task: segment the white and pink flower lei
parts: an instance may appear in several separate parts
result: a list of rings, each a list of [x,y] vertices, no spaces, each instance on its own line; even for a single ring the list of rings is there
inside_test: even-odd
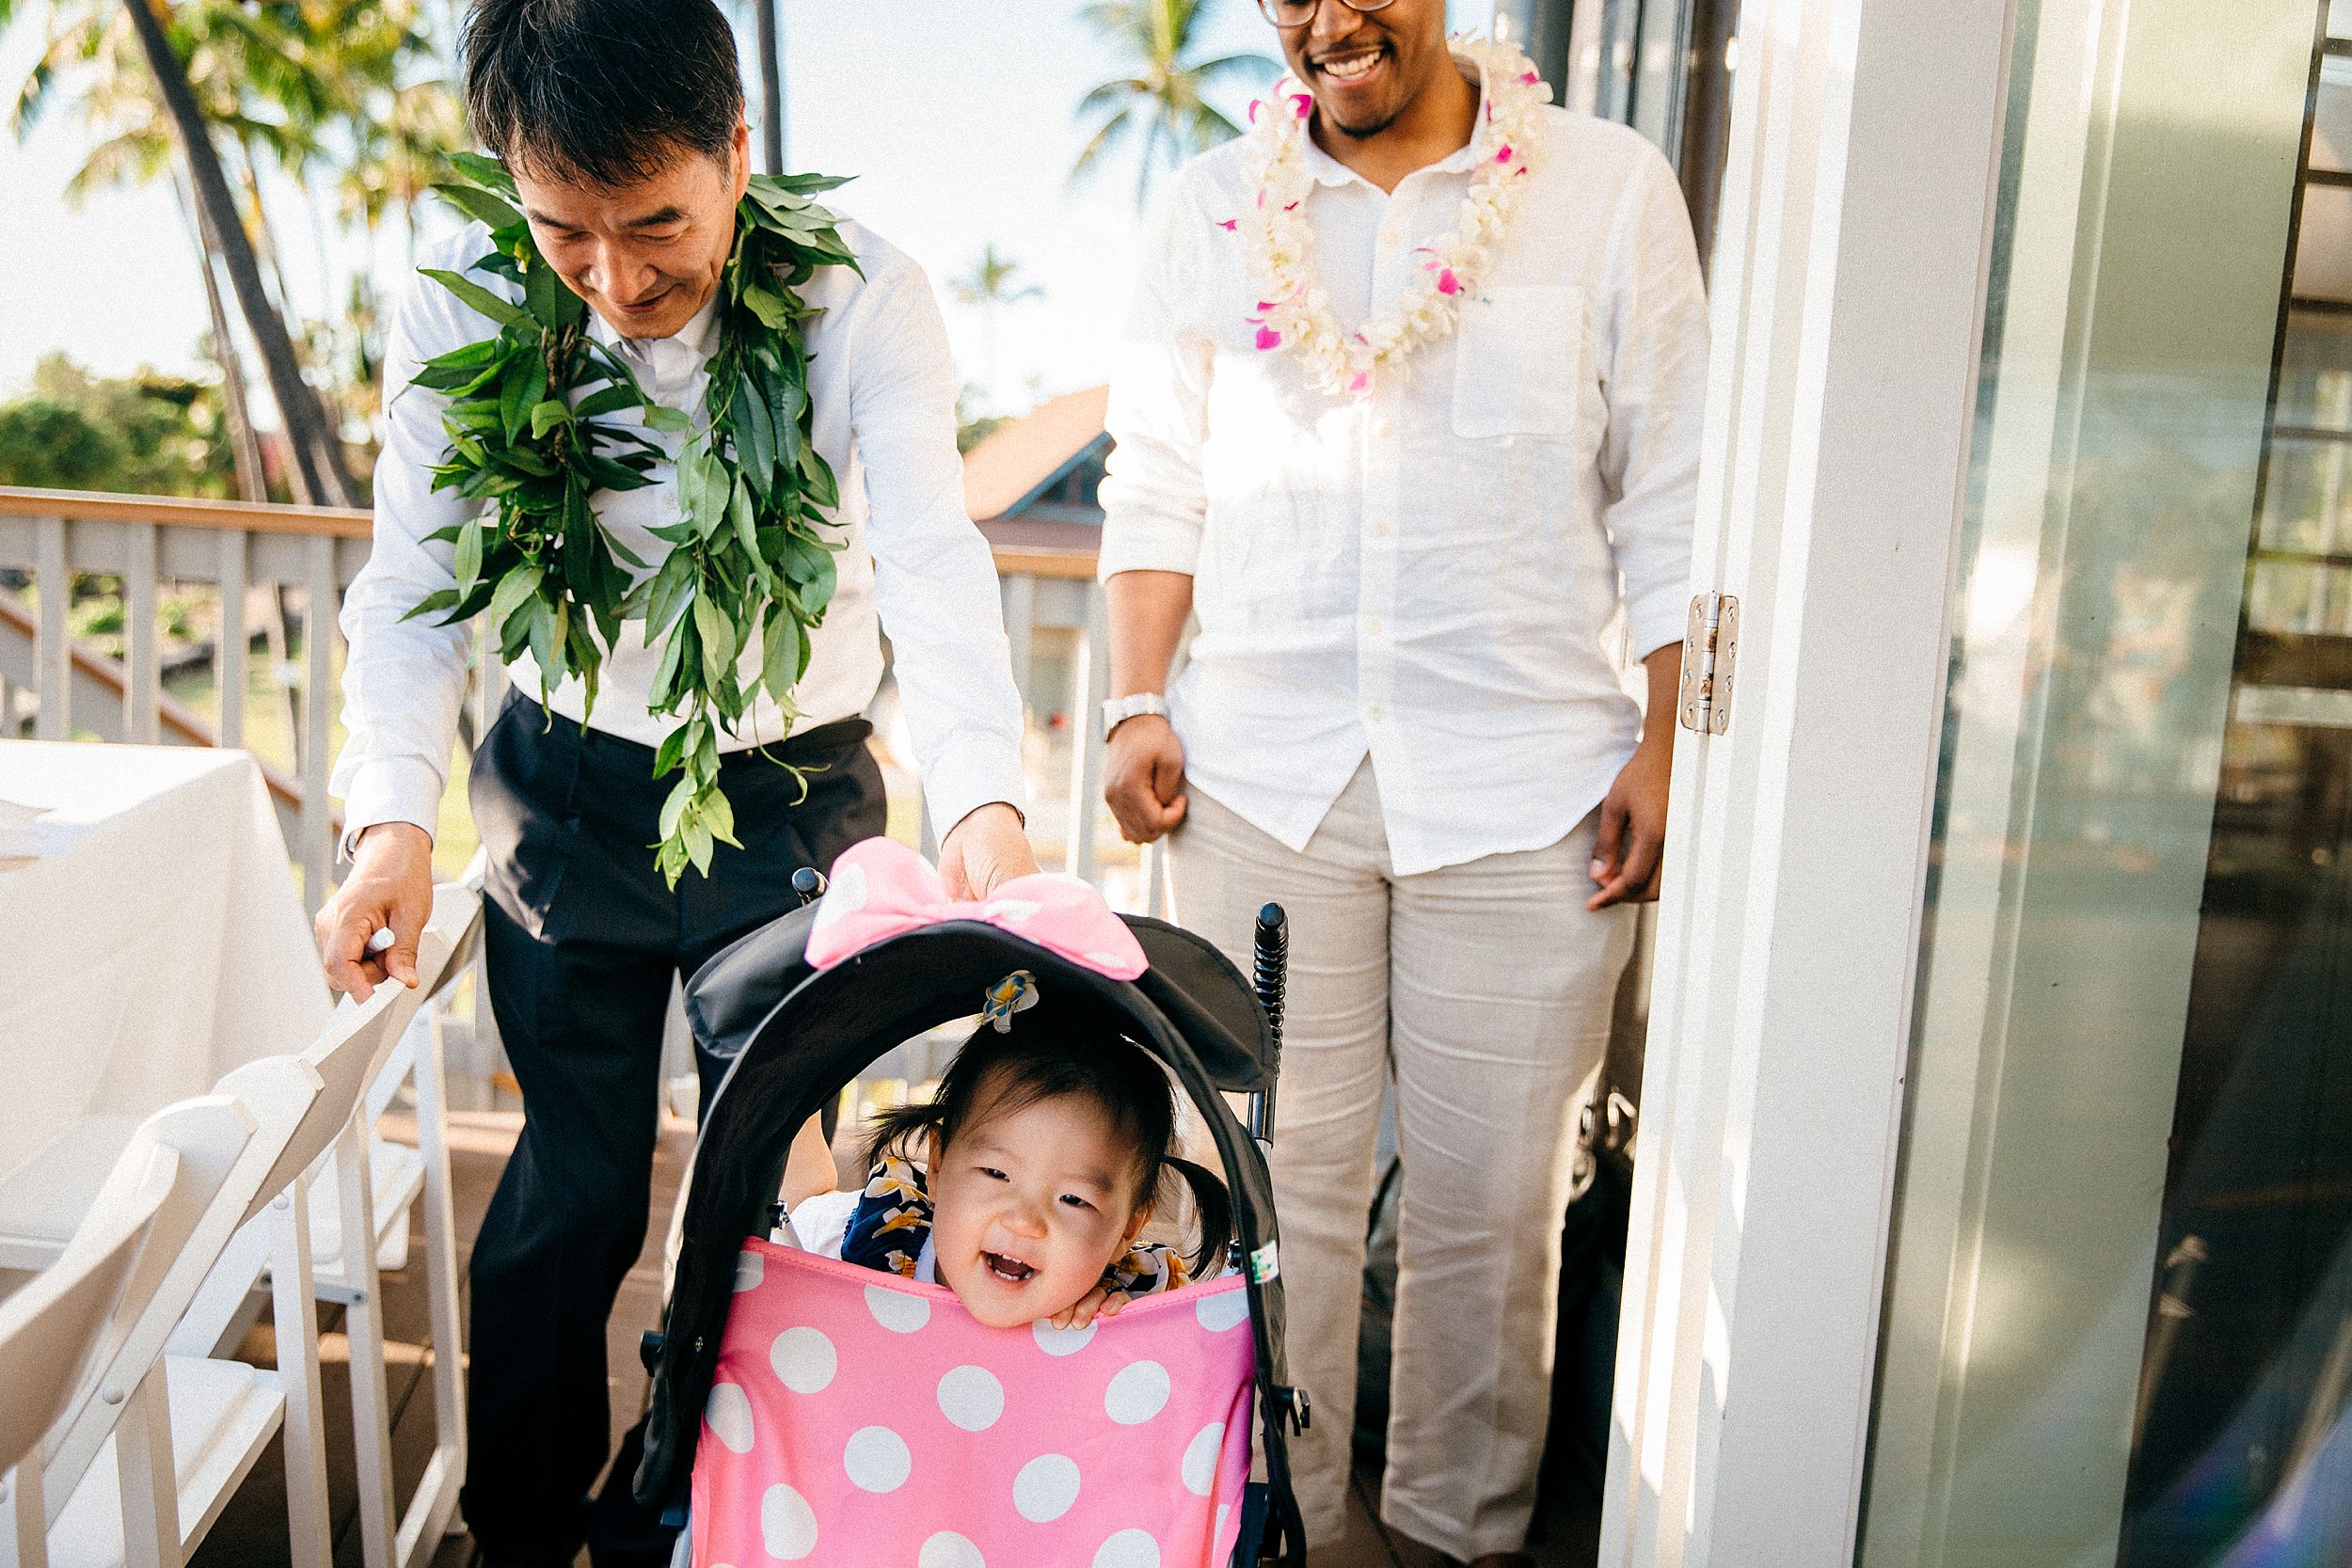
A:
[[[1315,274],[1314,236],[1304,207],[1314,182],[1306,158],[1314,99],[1295,76],[1284,75],[1271,98],[1253,103],[1246,173],[1256,193],[1251,210],[1218,226],[1241,233],[1250,247],[1250,277],[1261,296],[1249,320],[1258,350],[1300,355],[1309,381],[1327,393],[1360,398],[1369,394],[1375,372],[1401,362],[1419,345],[1441,338],[1454,327],[1460,298],[1483,278],[1491,248],[1502,237],[1541,135],[1540,112],[1551,90],[1515,43],[1457,36],[1452,52],[1479,67],[1484,78],[1484,107],[1472,134],[1473,169],[1454,236],[1415,251],[1421,271],[1387,308],[1352,333],[1343,326]]]

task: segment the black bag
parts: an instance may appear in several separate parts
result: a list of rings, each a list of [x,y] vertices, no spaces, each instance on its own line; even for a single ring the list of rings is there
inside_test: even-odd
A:
[[[1549,1429],[1538,1483],[1539,1500],[1583,1492],[1597,1497],[1605,1474],[1632,1176],[1630,1144],[1637,1113],[1622,1092],[1611,1090],[1582,1112],[1577,1156],[1575,1190],[1564,1214]]]
[[[1397,1272],[1396,1253],[1401,1161],[1391,1152],[1382,1169],[1370,1212],[1359,1346],[1357,1397],[1352,1449],[1356,1466],[1377,1476],[1382,1470],[1389,1414],[1391,1335]]]
[[[1648,950],[1655,925],[1645,911],[1617,996],[1611,1033],[1591,1099],[1581,1113],[1570,1199],[1564,1213],[1549,1431],[1538,1480],[1537,1520],[1589,1513],[1604,1487],[1647,1026]]]

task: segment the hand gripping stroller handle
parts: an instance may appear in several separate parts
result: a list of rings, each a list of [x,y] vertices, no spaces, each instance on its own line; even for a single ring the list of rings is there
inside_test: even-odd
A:
[[[1264,904],[1256,917],[1253,943],[1253,990],[1266,1017],[1271,1046],[1266,1087],[1250,1097],[1250,1134],[1263,1147],[1270,1148],[1273,1132],[1286,994],[1288,933],[1286,911],[1277,903]]]

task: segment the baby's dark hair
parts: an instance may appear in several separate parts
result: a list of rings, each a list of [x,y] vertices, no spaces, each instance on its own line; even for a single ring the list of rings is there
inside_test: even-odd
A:
[[[1067,1010],[1046,1004],[1016,1015],[1008,1033],[984,1025],[959,1049],[928,1103],[911,1103],[881,1114],[865,1140],[865,1157],[869,1167],[892,1150],[912,1151],[926,1134],[936,1132],[944,1148],[980,1111],[1006,1113],[1069,1095],[1082,1099],[1103,1111],[1120,1142],[1134,1148],[1138,1164],[1136,1201],[1155,1204],[1167,1177],[1173,1173],[1192,1191],[1201,1237],[1190,1261],[1194,1277],[1205,1277],[1220,1259],[1232,1228],[1232,1204],[1223,1181],[1209,1169],[1174,1154],[1176,1128],[1172,1085],[1157,1060],[1129,1039],[1098,1027],[1073,1027]]]

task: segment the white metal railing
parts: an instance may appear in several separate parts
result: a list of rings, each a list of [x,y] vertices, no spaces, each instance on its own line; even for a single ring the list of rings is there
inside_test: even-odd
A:
[[[335,626],[343,591],[368,557],[370,519],[366,512],[0,487],[0,570],[27,578],[30,595],[0,589],[0,736],[232,746],[253,749],[268,772],[309,908],[316,910],[333,882],[337,821],[327,792],[342,645]],[[995,552],[1015,672],[1032,711],[1032,754],[1045,769],[1066,774],[1067,790],[1044,789],[1033,803],[1033,825],[1044,854],[1083,878],[1099,876],[1101,743],[1089,716],[1103,689],[1105,651],[1103,600],[1090,550],[1007,548]],[[166,686],[165,610],[193,595],[210,611],[211,634],[174,650],[195,669],[210,664],[216,696],[209,710],[176,699]],[[72,581],[86,573],[119,580],[119,652],[72,639]],[[221,655],[266,640],[264,688],[283,704],[263,724],[247,698],[248,668]],[[503,691],[497,660],[478,660],[474,734],[484,733]]]

